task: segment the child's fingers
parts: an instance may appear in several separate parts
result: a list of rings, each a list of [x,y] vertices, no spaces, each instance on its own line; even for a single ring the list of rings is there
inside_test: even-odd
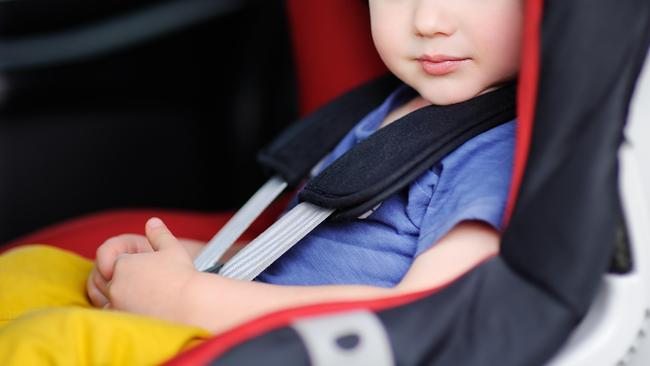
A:
[[[99,273],[104,279],[109,280],[112,278],[113,272],[113,267],[115,259],[120,253],[120,249],[111,246],[103,245],[98,248],[96,256],[96,267]]]
[[[94,267],[93,270],[89,276],[87,282],[87,291],[88,297],[93,305],[97,307],[101,307],[105,305],[108,301],[106,293],[107,289],[106,283],[102,281],[103,279],[96,270]]]
[[[92,277],[93,283],[100,292],[106,297],[108,297],[108,289],[107,280],[94,268],[92,273]]]
[[[96,261],[99,272],[107,281],[111,279],[115,260],[120,255],[126,253],[135,253],[152,252],[153,249],[146,238],[142,235],[128,234],[123,234],[106,240],[97,250],[96,255]]]
[[[89,288],[88,291],[88,298],[89,298],[92,305],[99,308],[103,307],[108,301],[96,288]]]
[[[145,226],[146,235],[152,247],[157,251],[181,245],[178,241],[162,221],[158,218],[155,217],[148,220]]]

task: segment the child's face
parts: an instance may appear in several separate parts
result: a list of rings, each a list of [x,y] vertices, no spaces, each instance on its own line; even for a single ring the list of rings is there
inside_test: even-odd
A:
[[[418,91],[423,98],[434,104],[443,105],[461,102],[488,91],[499,85],[516,77],[519,66],[523,12],[523,0],[369,0],[373,40],[382,60],[395,75]],[[440,62],[440,56],[448,56],[458,60]]]

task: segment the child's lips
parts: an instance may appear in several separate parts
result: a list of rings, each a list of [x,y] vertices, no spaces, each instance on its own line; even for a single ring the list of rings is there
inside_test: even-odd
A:
[[[435,76],[440,76],[451,73],[460,67],[464,63],[469,60],[469,58],[465,58],[449,56],[445,55],[436,55],[432,56],[424,55],[418,58],[417,60],[425,73]]]

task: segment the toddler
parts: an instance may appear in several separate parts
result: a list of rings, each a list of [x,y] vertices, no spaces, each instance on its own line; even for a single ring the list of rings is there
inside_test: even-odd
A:
[[[36,285],[47,272],[60,284],[55,294],[35,295],[39,302],[6,305],[15,295],[0,298],[0,324],[0,364],[25,364],[35,356],[70,363],[70,357],[84,357],[88,363],[159,363],[198,341],[265,313],[288,307],[331,301],[368,299],[427,289],[453,279],[485,259],[498,253],[499,232],[510,181],[514,138],[514,122],[509,122],[469,140],[411,183],[407,189],[386,199],[370,217],[343,223],[324,222],[252,282],[232,280],[214,274],[197,272],[192,263],[203,244],[175,238],[160,219],[152,218],[145,224],[145,236],[127,234],[112,238],[99,247],[94,265],[70,254],[43,247],[23,247],[0,257],[0,285]],[[354,128],[322,164],[326,166],[369,135],[405,115],[430,104],[445,105],[463,102],[513,82],[518,72],[523,10],[522,0],[369,0],[372,36],[378,52],[388,69],[404,83]],[[47,271],[20,277],[30,263],[39,262]],[[46,253],[46,259],[32,260],[39,253]],[[2,280],[11,274],[12,281]]]

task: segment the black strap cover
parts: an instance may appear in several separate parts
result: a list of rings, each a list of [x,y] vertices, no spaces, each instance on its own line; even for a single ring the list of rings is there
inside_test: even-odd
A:
[[[308,175],[310,171],[364,116],[381,103],[399,85],[400,81],[392,75],[387,75],[371,81],[341,96],[304,118],[298,121],[277,138],[266,148],[258,154],[258,161],[262,166],[280,176],[291,186],[296,186]]]
[[[515,102],[515,84],[512,83],[501,88],[460,103],[445,106],[431,105],[412,112],[378,131],[354,147],[308,183],[299,196],[301,201],[307,201],[322,207],[336,209],[332,219],[353,219],[373,208],[386,198],[403,188],[445,156],[473,137],[515,118],[516,113]]]

